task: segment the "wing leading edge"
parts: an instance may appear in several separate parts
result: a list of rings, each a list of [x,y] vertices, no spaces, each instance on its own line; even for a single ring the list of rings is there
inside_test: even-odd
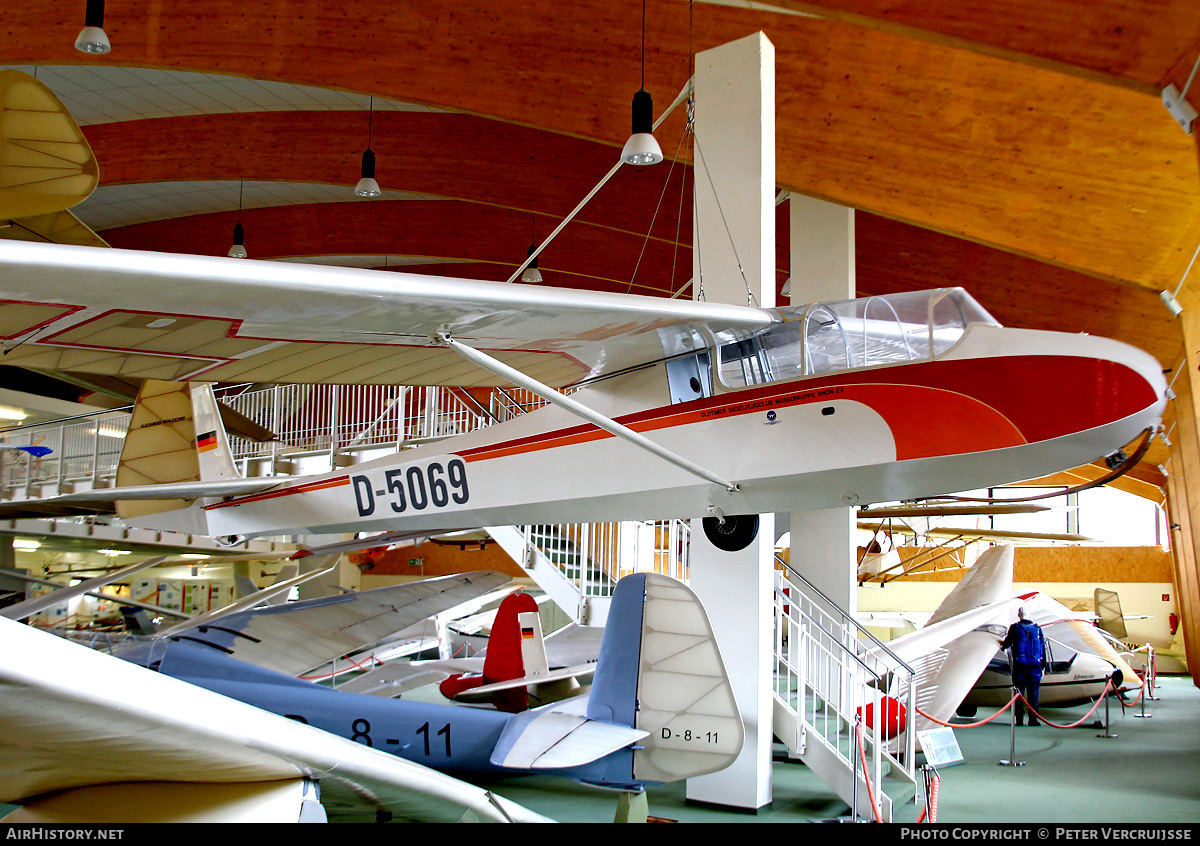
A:
[[[0,337],[23,342],[8,351],[7,363],[44,370],[98,373],[133,378],[278,383],[443,384],[489,386],[505,383],[431,342],[433,335],[445,331],[545,383],[559,386],[749,336],[776,320],[767,310],[643,296],[547,288],[355,269],[21,242],[0,242]]]

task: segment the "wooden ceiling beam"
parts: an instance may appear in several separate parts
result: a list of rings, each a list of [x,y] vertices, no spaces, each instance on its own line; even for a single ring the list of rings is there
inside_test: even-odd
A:
[[[784,187],[1094,275],[1158,290],[1175,284],[1200,237],[1200,175],[1195,148],[1151,95],[945,44],[848,23],[698,4],[691,29],[685,4],[660,1],[649,6],[644,75],[662,110],[689,75],[689,44],[699,51],[762,29],[777,47],[777,182]],[[575,3],[475,0],[440,5],[296,0],[284,6],[223,1],[164,9],[161,0],[128,0],[109,9],[105,22],[115,51],[87,62],[206,71],[360,91],[497,118],[617,147],[629,131],[629,99],[641,83],[641,7],[630,0],[581,0]],[[71,45],[79,23],[42,3],[0,7],[0,62],[15,64],[84,62]],[[985,6],[978,23],[1013,31],[1024,19],[1007,8],[995,19]],[[684,118],[680,114],[659,131],[665,147],[672,146]],[[527,60],[532,43],[537,43],[537,62]]]
[[[1151,5],[1137,0],[1058,0],[1052,3],[1025,4],[1015,13],[1012,5],[1001,0],[925,0],[919,4],[893,0],[759,0],[763,4],[938,43],[1157,95],[1177,65],[1200,52],[1200,16],[1192,0],[1159,0]]]
[[[371,147],[376,157],[376,177],[382,188],[522,210],[547,218],[536,227],[543,238],[594,188],[617,161],[616,150],[603,144],[466,115],[380,110],[372,118]],[[188,116],[88,125],[84,131],[102,166],[101,186],[178,181],[250,180],[346,185],[347,200],[359,177],[361,156],[367,144],[367,115],[361,111],[287,111]],[[654,225],[654,237],[691,243],[690,165],[666,163],[654,168],[623,167],[592,199],[576,219],[643,235]],[[682,230],[676,224],[683,178],[689,180]],[[655,211],[660,198],[671,198],[656,219]]]
[[[491,265],[496,269],[486,278],[502,282],[525,257],[529,241],[529,217],[525,214],[483,205],[447,200],[374,201],[370,202],[325,203],[242,210],[246,249],[254,260],[311,255],[397,255],[465,259]],[[566,229],[540,257],[540,267],[549,285],[668,296],[691,277],[691,249],[650,240],[643,255],[641,237],[606,228],[581,224]],[[205,255],[225,255],[239,213],[230,212],[169,219],[104,230],[105,239],[118,248]],[[563,270],[556,270],[556,255],[564,256]],[[636,267],[638,275],[629,283]]]

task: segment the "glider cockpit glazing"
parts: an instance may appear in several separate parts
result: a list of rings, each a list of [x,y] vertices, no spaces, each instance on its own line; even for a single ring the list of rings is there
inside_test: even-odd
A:
[[[956,345],[970,324],[1001,325],[961,287],[887,295],[777,309],[783,321],[745,340],[718,348],[718,373],[721,382],[730,389],[835,371],[932,359]]]

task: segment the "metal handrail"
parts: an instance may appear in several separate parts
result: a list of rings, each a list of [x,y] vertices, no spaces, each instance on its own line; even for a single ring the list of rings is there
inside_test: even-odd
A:
[[[867,629],[845,612],[830,598],[793,568],[788,562],[776,553],[775,560],[786,568],[790,574],[800,581],[806,589],[810,591],[839,613],[844,623],[848,623],[854,627],[860,635],[864,635],[880,650],[896,662],[902,669],[911,674],[915,672],[912,668],[888,648],[884,642],[880,640]]]

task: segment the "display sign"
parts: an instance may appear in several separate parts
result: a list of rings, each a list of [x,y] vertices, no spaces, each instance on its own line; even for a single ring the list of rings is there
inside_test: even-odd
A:
[[[965,763],[965,759],[962,754],[953,730],[946,726],[917,732],[917,736],[926,759],[927,763],[936,767],[945,767]]]

